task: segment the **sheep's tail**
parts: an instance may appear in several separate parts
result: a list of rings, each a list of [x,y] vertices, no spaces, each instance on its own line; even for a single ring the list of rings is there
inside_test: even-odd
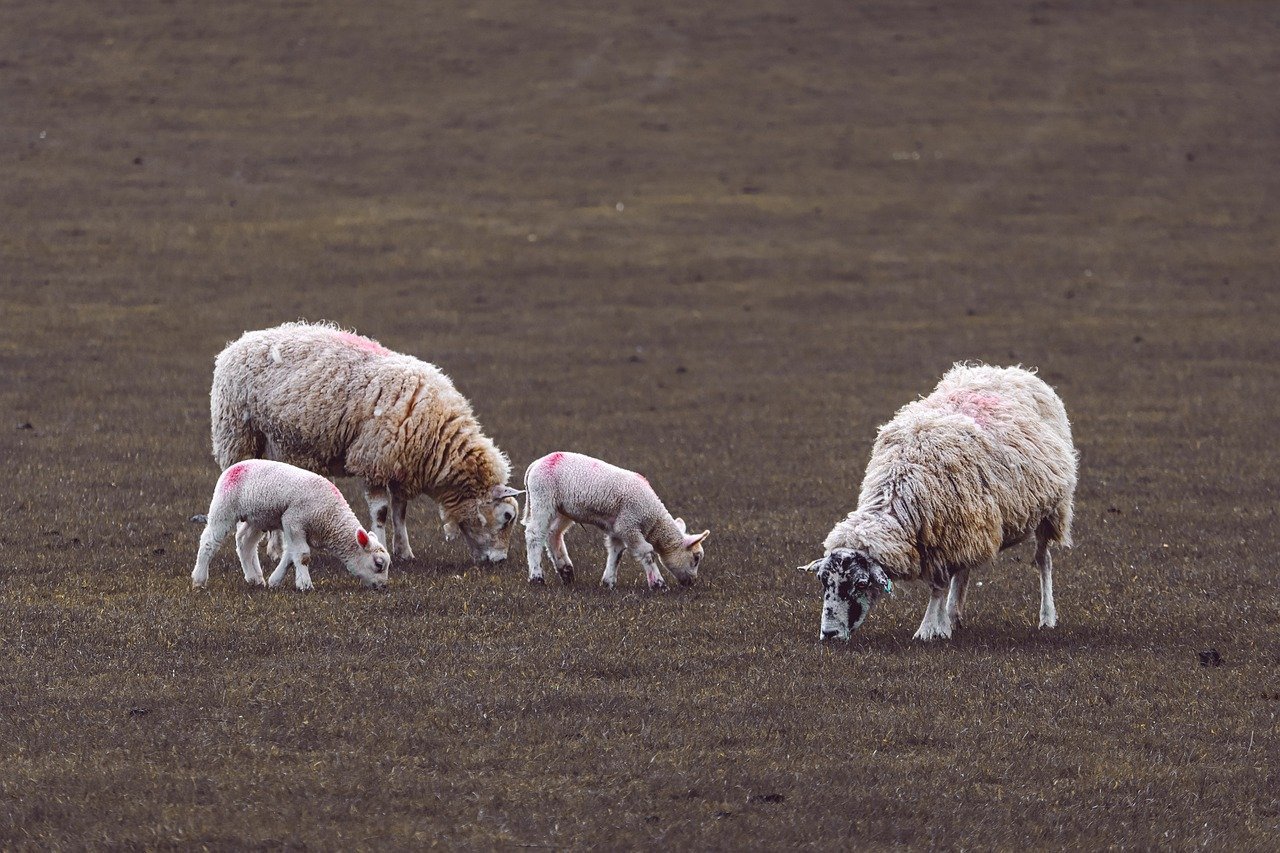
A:
[[[189,520],[190,522],[198,524],[207,524],[208,520],[208,516],[205,514],[197,514],[192,516]]]

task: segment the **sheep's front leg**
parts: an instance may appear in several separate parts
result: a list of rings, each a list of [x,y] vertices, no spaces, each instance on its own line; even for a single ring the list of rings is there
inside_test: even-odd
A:
[[[242,523],[237,527],[236,538],[237,551],[246,582],[252,585],[261,586],[266,585],[258,555],[258,547],[263,535],[263,531],[247,523]]]
[[[647,542],[642,539],[638,539],[629,544],[629,550],[631,554],[644,568],[648,588],[652,591],[666,591],[668,587],[661,573],[653,547]]]
[[[947,604],[947,618],[952,628],[958,628],[962,626],[963,620],[963,613],[967,595],[969,580],[970,569],[966,567],[959,570],[952,576]]]
[[[951,635],[951,626],[947,617],[946,601],[948,588],[944,586],[939,588],[931,588],[931,597],[921,624],[913,638],[927,641],[937,639],[948,639]]]
[[[406,524],[406,519],[408,500],[393,489],[391,494],[392,502],[392,515],[394,531],[392,537],[393,541],[391,545],[393,558],[403,560],[413,560],[414,554],[409,543]]]
[[[608,553],[607,561],[601,581],[601,586],[611,589],[616,588],[618,563],[621,555],[625,548],[625,542],[606,533],[605,542]]]
[[[1041,599],[1039,628],[1051,628],[1056,626],[1056,610],[1053,598],[1052,563],[1048,540],[1038,536],[1035,557],[1035,562],[1040,571],[1041,579]]]
[[[220,545],[232,529],[232,525],[215,518],[211,515],[201,535],[196,564],[191,575],[193,588],[202,588],[206,586],[208,578],[210,561]]]
[[[389,490],[385,487],[366,484],[365,489],[365,497],[371,519],[370,530],[385,547],[388,543],[386,529],[390,521],[394,532],[394,522],[391,522],[391,512],[392,498]]]

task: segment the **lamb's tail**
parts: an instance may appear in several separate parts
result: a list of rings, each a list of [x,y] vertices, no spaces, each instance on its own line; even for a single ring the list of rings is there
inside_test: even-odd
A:
[[[192,516],[189,520],[193,523],[200,524],[207,524],[208,520],[208,516],[205,514],[197,514]]]

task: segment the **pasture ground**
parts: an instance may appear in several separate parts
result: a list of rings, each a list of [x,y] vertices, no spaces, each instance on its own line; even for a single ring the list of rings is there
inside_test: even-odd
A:
[[[674,3],[395,2],[15,3],[0,8],[0,814],[0,848],[234,848],[599,847],[1271,848],[1280,822],[1278,559],[1280,281],[1280,7],[1265,3]],[[676,513],[713,531],[700,587],[654,597],[629,561],[613,594],[594,588],[604,553],[595,535],[571,533],[579,586],[528,588],[521,541],[503,567],[476,571],[422,503],[410,510],[417,560],[395,567],[387,594],[365,593],[332,562],[319,562],[314,594],[246,590],[227,546],[204,593],[186,587],[215,472],[209,451],[207,391],[214,353],[242,331],[300,317],[332,320],[442,365],[518,469],[550,449],[578,449],[644,472]],[[818,585],[792,568],[816,557],[829,526],[852,507],[875,428],[960,358],[1036,366],[1067,402],[1082,455],[1074,550],[1057,556],[1059,630],[1036,630],[1037,580],[1026,545],[976,575],[971,625],[946,645],[911,642],[926,596],[911,588],[878,609],[849,645],[818,644]]]

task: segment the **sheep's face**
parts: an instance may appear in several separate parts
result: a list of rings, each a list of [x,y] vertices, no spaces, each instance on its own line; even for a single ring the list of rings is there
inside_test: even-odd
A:
[[[704,555],[702,543],[709,535],[710,531],[706,530],[699,534],[688,534],[684,520],[677,517],[675,521],[683,536],[683,541],[676,551],[662,554],[662,562],[676,577],[683,586],[691,585],[697,580],[698,571]]]
[[[489,563],[499,562],[506,559],[511,537],[519,510],[519,506],[515,496],[522,492],[504,486],[496,486],[491,492],[489,500],[481,500],[474,505],[473,511],[465,513],[456,524],[476,560]]]
[[[348,570],[367,586],[384,587],[388,581],[388,571],[391,560],[389,553],[376,536],[362,529],[357,532],[357,552],[354,559],[347,561]]]
[[[861,625],[880,596],[892,591],[892,583],[882,568],[862,552],[849,549],[835,549],[822,559],[802,568],[814,572],[823,585],[824,595],[820,634],[822,640],[839,639],[848,640],[851,631]]]

